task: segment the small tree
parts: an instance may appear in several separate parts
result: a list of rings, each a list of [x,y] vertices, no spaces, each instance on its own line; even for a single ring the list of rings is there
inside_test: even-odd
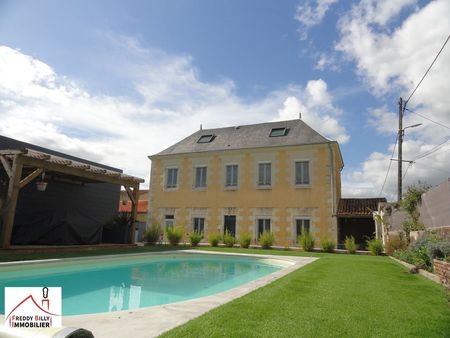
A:
[[[402,225],[405,233],[407,241],[409,242],[410,234],[411,231],[423,230],[424,226],[419,220],[420,214],[417,207],[421,202],[421,198],[422,194],[429,190],[430,186],[424,183],[419,182],[417,185],[409,186],[407,192],[403,194],[403,198],[400,202],[400,206],[408,213],[408,219],[404,221]]]

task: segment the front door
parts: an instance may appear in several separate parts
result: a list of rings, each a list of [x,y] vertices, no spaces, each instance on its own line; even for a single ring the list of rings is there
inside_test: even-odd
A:
[[[226,215],[228,216],[224,216],[224,234],[227,230],[232,236],[235,236],[236,230],[236,216],[234,215]]]

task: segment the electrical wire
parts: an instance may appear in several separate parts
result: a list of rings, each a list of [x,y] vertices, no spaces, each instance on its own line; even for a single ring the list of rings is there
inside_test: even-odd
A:
[[[437,59],[446,45],[449,39],[450,39],[450,34],[447,38],[439,51],[431,64],[419,82],[414,89],[405,102],[404,107],[406,107],[406,105],[419,87],[424,79],[431,69]]]
[[[379,195],[380,197],[382,193],[386,183],[392,163],[394,153],[397,145],[398,139],[398,135],[397,133],[396,139],[393,150],[391,156],[391,158],[389,164],[383,184],[381,189],[379,193]]]
[[[433,120],[425,116],[413,111],[409,109],[405,109],[407,108],[404,109],[423,118],[434,123],[450,130],[450,127],[447,126],[439,122]]]
[[[448,139],[443,142],[437,145],[431,149],[423,153],[418,155],[414,161],[420,160],[424,158],[429,156],[444,146],[449,140]]]
[[[412,165],[413,162],[409,162],[409,163],[406,169],[404,174],[403,175],[402,180],[404,180],[409,169]]]

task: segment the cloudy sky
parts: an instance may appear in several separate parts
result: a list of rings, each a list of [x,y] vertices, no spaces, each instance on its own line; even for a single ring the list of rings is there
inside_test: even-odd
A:
[[[46,1],[0,1],[0,134],[121,168],[128,173],[148,179],[150,163],[146,156],[158,152],[197,130],[200,125],[210,128],[297,118],[300,111],[304,120],[326,137],[339,141],[346,166],[342,173],[344,196],[376,197],[380,195],[395,199],[397,163],[393,163],[385,185],[381,192],[396,141],[398,98],[409,96],[450,34],[450,0],[423,1],[415,0],[383,0],[339,1],[335,0],[275,1],[248,0],[242,1],[216,0],[90,1],[86,0]],[[405,130],[404,159],[416,161],[411,165],[405,164],[405,187],[421,180],[436,185],[450,177],[450,43],[444,49],[429,73],[408,103],[404,126],[421,123],[420,127]]]

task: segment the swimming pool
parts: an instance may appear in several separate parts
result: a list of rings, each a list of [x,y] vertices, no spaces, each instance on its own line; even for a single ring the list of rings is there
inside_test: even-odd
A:
[[[18,287],[61,286],[63,297],[63,315],[73,315],[99,313],[128,310],[183,301],[219,293],[281,270],[286,262],[255,257],[181,253],[151,254],[69,260],[40,263],[0,266],[0,311],[4,311],[4,295],[3,288],[14,286]]]

